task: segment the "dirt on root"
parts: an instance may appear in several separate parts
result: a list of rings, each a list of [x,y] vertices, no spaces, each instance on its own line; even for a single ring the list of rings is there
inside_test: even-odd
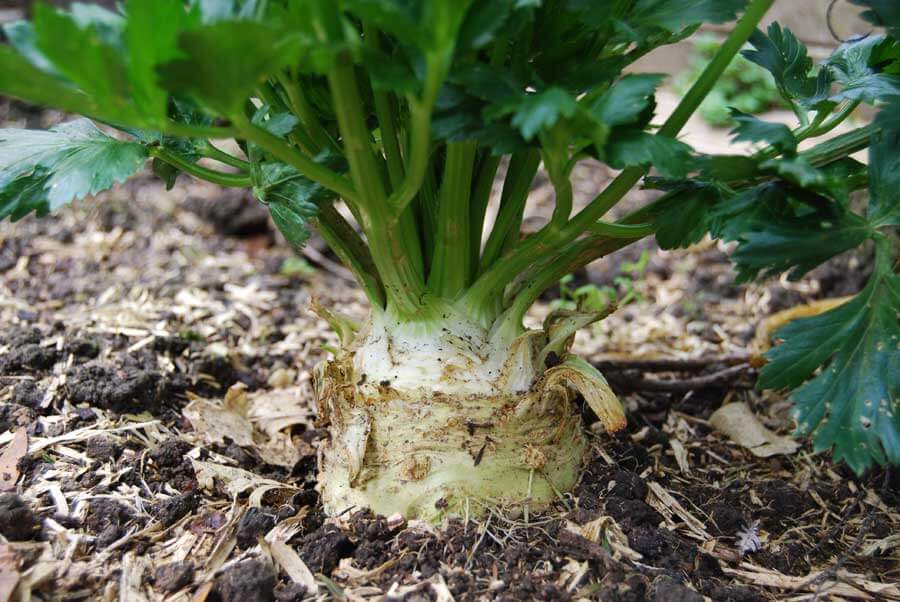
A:
[[[434,526],[361,512],[325,519],[315,491],[315,442],[322,436],[313,423],[311,372],[337,338],[305,308],[313,295],[351,315],[365,315],[363,296],[325,268],[296,271],[292,254],[246,196],[180,180],[171,192],[147,176],[53,217],[0,225],[0,454],[20,426],[28,431],[28,451],[16,461],[17,490],[0,494],[0,564],[20,576],[18,589],[41,599],[162,598],[179,594],[220,601],[352,599],[470,600],[778,600],[793,596],[897,599],[900,576],[900,473],[877,470],[860,478],[805,446],[793,455],[757,458],[708,426],[710,413],[727,401],[745,401],[770,429],[786,434],[792,430],[783,396],[744,388],[749,375],[686,392],[619,389],[628,412],[628,428],[613,437],[599,432],[589,411],[584,411],[594,450],[578,487],[544,512],[524,514],[520,509],[489,509],[476,519]],[[724,248],[709,243],[694,251],[654,255],[643,277],[634,281],[638,299],[577,340],[577,351],[596,362],[611,354],[721,358],[745,351],[760,319],[771,312],[812,298],[854,292],[866,256],[857,257],[859,271],[827,265],[804,281],[735,286]],[[182,414],[186,405],[200,398],[240,405],[240,395],[277,392],[287,387],[297,391],[298,418],[281,433],[304,453],[290,465],[228,436],[213,441]],[[585,283],[609,284],[620,271],[621,258],[584,272]],[[580,170],[578,191],[586,196],[607,178],[604,172]],[[632,380],[630,373],[607,373],[614,385]],[[548,309],[542,304],[528,318],[536,324]],[[308,568],[312,584],[298,573],[297,566]],[[668,372],[660,378],[680,379],[690,375]],[[239,226],[224,218],[241,215]]]

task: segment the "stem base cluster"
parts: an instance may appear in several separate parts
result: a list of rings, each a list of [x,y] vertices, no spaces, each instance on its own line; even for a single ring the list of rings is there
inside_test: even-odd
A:
[[[327,514],[336,515],[350,508],[369,508],[382,515],[397,514],[429,520],[480,513],[485,506],[512,505],[536,508],[546,505],[576,485],[588,447],[573,389],[540,377],[524,392],[504,391],[494,394],[468,392],[430,382],[416,389],[394,388],[388,383],[369,383],[354,366],[354,351],[347,351],[318,370],[316,388],[320,422],[328,426],[330,438],[320,452],[319,488]],[[496,363],[513,370],[516,362],[507,360],[511,351],[504,346]],[[414,363],[414,357],[394,359]],[[485,391],[497,388],[485,385]]]

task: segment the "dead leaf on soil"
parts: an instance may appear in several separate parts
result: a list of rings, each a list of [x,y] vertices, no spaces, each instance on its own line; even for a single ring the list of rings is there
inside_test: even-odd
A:
[[[759,520],[754,520],[752,523],[737,533],[737,548],[740,555],[743,556],[748,553],[759,551],[764,546],[759,535]]]
[[[0,491],[10,491],[14,489],[19,476],[18,463],[27,453],[28,449],[28,436],[25,427],[20,427],[16,432],[12,440],[0,456]]]
[[[707,532],[703,523],[692,514],[665,489],[659,484],[653,481],[648,481],[647,485],[652,495],[648,496],[647,503],[663,515],[671,525],[675,526],[673,515],[679,517],[684,523],[687,528],[687,535],[704,542],[712,539],[711,535]]]
[[[562,567],[561,571],[556,583],[559,587],[564,588],[569,592],[573,592],[583,581],[590,569],[589,562],[578,562],[570,558],[566,565]]]
[[[237,545],[236,536],[237,527],[246,512],[246,508],[240,507],[234,507],[228,522],[220,531],[218,538],[203,562],[203,570],[195,581],[204,582],[211,580],[214,576],[228,560]],[[197,590],[198,595],[203,588]]]
[[[242,469],[224,465],[192,459],[191,461],[196,474],[197,481],[204,488],[213,489],[215,479],[222,481],[226,490],[231,496],[236,497],[248,490],[253,490],[248,499],[250,506],[260,507],[262,496],[268,491],[274,489],[297,489],[289,485],[263,477]]]
[[[778,571],[743,562],[738,570],[727,566],[722,568],[725,573],[761,587],[798,591],[814,592],[820,600],[823,594],[834,599],[890,600],[900,600],[900,588],[894,583],[886,583],[870,580],[866,576],[839,569],[834,578],[821,579],[822,573],[814,573],[804,576],[786,575]]]
[[[238,413],[218,402],[204,399],[197,399],[188,404],[183,410],[183,415],[190,421],[196,433],[202,437],[207,443],[221,443],[226,437],[241,447],[254,447],[252,426],[245,416]]]
[[[20,577],[19,573],[14,570],[0,565],[0,601],[5,602],[12,599],[12,595],[19,581]]]
[[[811,317],[822,314],[843,304],[850,300],[853,296],[845,296],[837,298],[822,299],[799,305],[783,310],[769,316],[758,325],[752,345],[757,364],[764,365],[766,360],[762,356],[771,346],[772,337],[775,332],[786,325],[798,319]]]
[[[372,581],[385,571],[398,563],[403,557],[401,554],[386,561],[382,564],[372,569],[365,570],[355,567],[353,563],[353,558],[344,558],[340,560],[338,568],[334,571],[333,575],[341,579],[357,585]]]
[[[267,380],[267,384],[274,389],[282,389],[287,388],[296,382],[297,376],[297,371],[289,368],[279,368],[272,371],[272,372]]]
[[[205,602],[211,592],[213,587],[215,584],[212,580],[199,586],[191,599],[191,602]]]
[[[11,567],[14,571],[18,566],[22,569],[18,576],[18,582],[16,586],[16,600],[32,600],[36,598],[32,593],[51,581],[58,582],[62,565],[61,561],[53,557],[52,545],[46,542],[10,542],[0,546],[0,566]],[[0,597],[0,601],[7,602],[4,598]]]
[[[862,548],[861,555],[866,556],[874,556],[879,554],[883,554],[892,549],[900,546],[900,533],[896,533],[870,543]]]
[[[796,452],[799,447],[799,443],[791,438],[777,435],[764,426],[746,403],[739,402],[727,404],[718,409],[710,418],[709,423],[715,428],[726,435],[734,442],[743,447],[748,449],[757,457],[767,457],[780,454],[788,455]]]
[[[314,576],[308,567],[296,551],[280,539],[276,539],[269,544],[272,557],[275,561],[295,583],[301,584],[305,587],[308,594],[315,594],[318,587]]]
[[[239,446],[251,448],[257,452],[262,460],[269,464],[291,468],[302,458],[315,453],[312,447],[302,440],[294,440],[289,433],[292,425],[311,422],[309,407],[303,403],[304,394],[302,386],[251,393],[247,393],[242,384],[230,388],[222,402],[205,399],[196,399],[183,409],[183,414],[191,423],[198,435],[207,443],[223,443],[226,437]]]
[[[290,440],[289,431],[290,427],[299,424],[311,425],[313,419],[311,410],[308,404],[304,403],[304,399],[308,396],[308,389],[298,386],[254,393],[248,395],[247,415],[257,431],[266,434],[271,440],[280,437]],[[314,453],[311,447],[302,449],[306,453]]]
[[[566,521],[566,529],[594,543],[606,545],[611,549],[612,555],[615,560],[620,560],[624,557],[632,561],[642,560],[643,556],[629,546],[628,539],[616,521],[611,516],[601,516],[583,525],[580,525]]]
[[[148,600],[142,588],[143,577],[148,567],[148,559],[137,556],[132,552],[129,552],[123,557],[119,584],[119,598],[120,602],[139,602]]]
[[[688,452],[682,442],[672,437],[669,442],[677,464],[682,474],[689,476],[691,475]]]
[[[10,549],[8,545],[0,544],[0,602],[5,602],[12,599],[12,595],[20,579],[15,555]]]
[[[426,580],[411,584],[401,586],[396,580],[387,593],[386,598],[390,600],[395,599],[403,599],[409,594],[413,594],[422,590],[423,585],[427,585],[430,590],[429,594],[425,594],[428,598],[437,602],[453,602],[454,599],[443,577],[440,573],[435,573],[433,576]]]

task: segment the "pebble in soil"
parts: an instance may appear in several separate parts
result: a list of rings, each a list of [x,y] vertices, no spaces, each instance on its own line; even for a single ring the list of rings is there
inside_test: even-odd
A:
[[[194,566],[188,561],[176,561],[158,567],[154,574],[154,587],[158,590],[165,592],[173,592],[181,589],[192,583],[194,576]]]
[[[121,454],[122,447],[108,437],[98,435],[87,440],[85,444],[85,453],[91,458],[103,462],[114,460]]]
[[[668,577],[664,577],[657,582],[656,586],[654,599],[658,602],[703,602],[704,598],[699,593]]]

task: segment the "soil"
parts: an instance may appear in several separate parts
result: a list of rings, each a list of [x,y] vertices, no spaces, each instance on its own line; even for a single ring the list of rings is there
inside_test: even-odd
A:
[[[277,581],[275,571],[271,565],[256,559],[241,561],[222,573],[216,580],[212,592],[211,600],[219,600],[223,602],[269,602],[275,599],[274,592]]]
[[[191,491],[172,497],[159,503],[155,510],[156,517],[163,526],[168,527],[173,525],[186,515],[196,510],[199,505],[200,499],[196,492]]]
[[[239,548],[245,549],[257,544],[258,538],[263,537],[275,526],[276,520],[276,516],[256,508],[250,508],[241,518],[237,526],[236,537],[236,541]]]
[[[248,196],[182,180],[169,193],[154,179],[142,176],[94,200],[80,202],[56,216],[0,226],[0,454],[20,426],[29,433],[29,451],[18,461],[16,491],[0,494],[0,568],[9,556],[17,573],[44,576],[19,583],[39,599],[187,599],[232,601],[342,599],[473,600],[778,600],[800,596],[891,600],[900,577],[900,472],[876,470],[859,478],[806,443],[793,455],[758,458],[709,427],[708,418],[725,401],[744,401],[773,432],[790,433],[789,405],[780,393],[754,391],[750,369],[726,381],[679,392],[634,388],[636,374],[619,368],[606,371],[628,410],[628,427],[614,437],[600,433],[589,410],[583,414],[594,448],[578,487],[541,513],[502,508],[435,527],[356,511],[330,520],[322,515],[314,488],[318,439],[309,376],[337,339],[306,307],[312,296],[357,318],[366,313],[362,294],[324,266],[301,274],[282,268],[292,254]],[[579,284],[614,285],[623,263],[652,252],[646,271],[633,281],[638,298],[576,341],[576,351],[598,364],[612,357],[711,358],[699,370],[654,374],[662,380],[677,381],[720,370],[722,359],[747,352],[758,323],[770,313],[811,299],[852,293],[860,287],[868,262],[865,252],[822,267],[801,281],[735,286],[726,248],[706,242],[689,251],[657,253],[652,241],[584,271]],[[211,442],[182,413],[187,404],[201,397],[218,403],[245,394],[272,393],[286,384],[299,390],[300,418],[282,432],[304,453],[296,463],[277,465],[257,447],[226,437]],[[579,203],[605,182],[609,174],[596,166],[577,171]],[[277,539],[313,574],[316,592],[308,589],[273,546]],[[755,528],[760,549],[740,554],[740,541]],[[210,474],[206,465],[242,471],[248,487],[223,472]],[[550,306],[542,302],[528,318],[537,325]],[[534,221],[547,212],[538,204]]]
[[[154,574],[153,583],[154,588],[163,592],[173,592],[190,585],[193,581],[195,571],[193,565],[187,561],[180,561],[163,565],[157,568]]]
[[[25,541],[33,538],[38,533],[38,524],[28,504],[17,495],[12,493],[0,494],[0,534],[11,541]]]

